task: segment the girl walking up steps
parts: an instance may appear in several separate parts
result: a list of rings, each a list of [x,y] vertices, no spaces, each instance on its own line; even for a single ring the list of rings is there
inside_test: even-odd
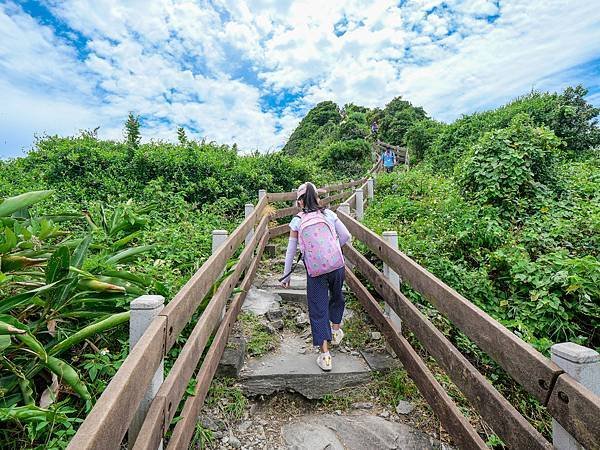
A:
[[[322,349],[316,362],[323,371],[332,370],[332,360],[328,344],[339,345],[344,335],[340,327],[345,305],[342,289],[344,281],[344,260],[341,247],[349,241],[350,233],[334,212],[321,206],[316,186],[308,181],[297,188],[297,204],[302,210],[289,224],[291,230],[286,255],[284,275],[280,280],[285,288],[289,287],[294,257],[299,245],[302,258],[307,271],[307,298],[313,343]]]

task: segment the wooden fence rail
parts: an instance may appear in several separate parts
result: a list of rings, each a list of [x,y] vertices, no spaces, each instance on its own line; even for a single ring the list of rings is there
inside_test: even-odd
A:
[[[363,242],[370,250],[399,275],[404,282],[421,294],[518,382],[544,405],[556,420],[586,448],[600,449],[600,398],[564,373],[562,369],[534,349],[465,298],[401,252],[393,248],[379,236],[345,213],[338,211],[338,216],[353,236]],[[437,347],[443,342],[430,340],[433,334],[425,332],[426,325],[409,305],[409,301],[383,278],[375,275],[374,268],[367,260],[351,249],[347,249],[349,258],[361,271],[405,322],[428,350],[449,373],[455,372],[453,380],[495,430],[508,442],[514,441],[515,448],[522,448],[522,442],[529,442],[528,448],[539,448],[547,446],[536,432],[526,425],[516,411],[510,409],[502,399],[496,396],[497,392],[486,387],[465,365],[459,371],[455,366],[458,356],[448,347],[441,353]],[[505,417],[493,416],[506,413]]]
[[[68,449],[114,449],[120,446],[134,415],[157,368],[214,284],[221,275],[227,263],[243,242],[250,231],[256,226],[254,236],[241,254],[233,273],[224,280],[199,319],[167,378],[163,383],[150,407],[135,444],[135,448],[155,448],[167,431],[208,340],[221,321],[221,314],[228,299],[242,274],[247,271],[242,286],[243,292],[234,297],[224,321],[217,331],[217,336],[228,336],[229,328],[235,320],[253,278],[263,247],[273,234],[267,230],[269,220],[294,215],[298,208],[292,207],[281,209],[269,216],[264,216],[265,207],[271,202],[295,200],[295,192],[268,194],[260,199],[253,211],[232,233],[225,242],[202,266],[181,289],[154,320],[119,369],[86,418],[69,444]],[[212,346],[200,370],[196,395],[192,397],[193,403],[186,402],[184,412],[194,411],[201,406],[223,349],[220,341]],[[340,191],[339,194],[328,197],[328,202],[332,203],[348,195],[346,190],[365,183],[364,179],[323,187],[328,193]],[[190,432],[176,426],[171,446],[183,445]],[[188,417],[183,423],[188,424],[192,419]]]
[[[265,246],[269,239],[290,232],[287,223],[269,228],[269,222],[297,214],[297,206],[284,207],[266,214],[268,204],[296,200],[296,192],[266,193],[248,216],[190,279],[153,321],[115,375],[69,444],[69,449],[115,449],[119,447],[135,412],[159,364],[223,272],[228,262],[245,240],[249,232],[255,231],[244,247],[232,272],[223,280],[203,311],[167,377],[152,402],[134,446],[135,450],[156,449],[168,430],[209,339],[216,330],[212,343],[197,372],[194,393],[185,400],[180,421],[174,426],[168,449],[186,449],[193,435],[196,422],[230,333],[255,276]],[[357,207],[357,198],[367,202],[369,190],[367,178],[328,186],[322,202],[335,211],[345,198],[344,211],[338,209],[338,216],[354,237],[361,241],[408,284],[430,302],[529,392],[541,402],[561,425],[589,450],[600,448],[600,399],[573,379],[557,366],[466,299],[349,215],[349,206]],[[355,271],[361,273],[400,317],[427,351],[446,372],[471,404],[494,430],[511,448],[548,449],[552,447],[425,316],[361,254],[349,245],[344,252]],[[386,338],[445,428],[462,449],[486,449],[485,444],[393,322],[385,315],[369,291],[347,266],[347,283]],[[227,303],[242,276],[241,291]],[[368,175],[381,169],[381,160],[377,160]]]

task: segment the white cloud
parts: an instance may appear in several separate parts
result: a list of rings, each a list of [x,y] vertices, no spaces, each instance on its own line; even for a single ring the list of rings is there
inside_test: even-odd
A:
[[[131,0],[45,0],[55,19],[47,26],[10,1],[0,5],[0,149],[3,156],[32,141],[33,132],[67,133],[101,124],[100,136],[120,138],[122,122],[130,110],[142,114],[148,127],[142,130],[145,138],[174,140],[178,124],[197,131],[196,135],[224,143],[237,142],[242,148],[267,150],[280,147],[308,108],[323,100],[379,107],[400,94],[442,120],[502,103],[535,87],[540,89],[562,87],[573,81],[593,81],[599,75],[572,68],[600,58],[600,12],[592,2],[581,0],[518,0],[498,2],[494,0],[407,0],[399,9],[397,0],[354,0],[345,2],[260,0]],[[86,46],[80,49],[65,37],[72,31]],[[287,105],[272,101],[292,92],[297,96]]]

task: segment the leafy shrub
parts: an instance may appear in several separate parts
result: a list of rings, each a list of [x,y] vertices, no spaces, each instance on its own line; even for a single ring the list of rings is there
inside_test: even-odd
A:
[[[369,127],[367,123],[365,113],[359,112],[349,112],[346,118],[339,124],[339,139],[343,141],[359,139],[365,139],[369,134]]]
[[[524,210],[538,197],[548,193],[556,182],[555,164],[560,145],[560,141],[551,130],[544,127],[535,127],[527,115],[517,115],[513,119],[509,127],[487,133],[478,141],[462,166],[459,166],[459,180],[463,193],[481,204],[498,207],[502,213],[511,216],[519,210]]]
[[[359,176],[363,174],[371,162],[371,148],[368,142],[362,139],[355,139],[357,140],[342,141],[334,143],[329,146],[325,149],[322,161],[324,167],[336,173],[343,173],[349,176]]]
[[[442,129],[426,152],[426,157],[435,169],[450,173],[456,163],[486,132],[508,127],[514,116],[521,114],[528,114],[535,125],[549,127],[564,143],[564,156],[571,158],[577,157],[600,145],[600,134],[597,117],[600,113],[600,108],[595,108],[584,100],[587,90],[581,86],[566,88],[562,94],[534,92],[519,98],[499,108],[490,111],[464,116]]]
[[[383,140],[388,143],[395,145],[403,145],[406,132],[410,128],[412,124],[427,117],[425,111],[420,107],[415,107],[409,102],[399,97],[397,97],[388,103],[383,111],[383,115],[381,121],[379,131]]]

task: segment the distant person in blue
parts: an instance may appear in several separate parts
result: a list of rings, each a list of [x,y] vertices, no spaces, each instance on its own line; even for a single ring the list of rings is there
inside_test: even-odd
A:
[[[385,169],[388,173],[392,172],[396,163],[396,156],[394,152],[389,148],[391,147],[386,147],[386,151],[382,154],[383,164],[383,165]]]

